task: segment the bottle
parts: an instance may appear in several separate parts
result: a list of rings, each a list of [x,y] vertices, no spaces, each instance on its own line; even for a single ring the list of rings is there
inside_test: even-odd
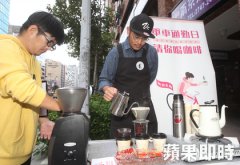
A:
[[[183,95],[181,94],[174,94],[173,101],[173,114],[172,112],[173,116],[173,136],[179,138],[183,138],[185,134],[186,130],[185,125],[185,113],[184,106]]]

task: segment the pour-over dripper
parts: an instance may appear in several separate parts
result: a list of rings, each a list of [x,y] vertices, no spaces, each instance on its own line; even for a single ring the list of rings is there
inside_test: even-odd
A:
[[[149,113],[150,109],[150,107],[135,107],[131,109],[133,114],[134,114],[134,115],[137,121],[138,120],[146,120],[147,117]]]
[[[83,88],[71,87],[64,87],[62,88],[58,88],[56,91],[57,97],[59,101],[59,103],[62,109],[63,113],[76,113],[81,112],[81,109],[87,94],[87,89]]]

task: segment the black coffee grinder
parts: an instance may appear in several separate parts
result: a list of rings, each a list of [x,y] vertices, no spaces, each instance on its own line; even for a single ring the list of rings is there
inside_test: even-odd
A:
[[[62,109],[62,114],[60,118],[56,120],[55,124],[50,141],[48,151],[48,165],[87,165],[87,149],[89,133],[89,120],[87,116],[83,113],[81,113],[81,109],[87,94],[87,89],[81,88],[67,88],[66,87],[57,89],[56,93],[60,104]]]

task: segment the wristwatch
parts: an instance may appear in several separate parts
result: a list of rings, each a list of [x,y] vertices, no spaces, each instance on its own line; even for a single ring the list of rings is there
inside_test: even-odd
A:
[[[40,108],[39,117],[48,117],[48,110],[43,108]]]

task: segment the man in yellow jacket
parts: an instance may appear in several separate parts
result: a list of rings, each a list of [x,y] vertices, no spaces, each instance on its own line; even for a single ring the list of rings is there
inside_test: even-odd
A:
[[[19,35],[15,37],[8,35],[0,35],[0,165],[28,165],[31,161],[31,156],[36,140],[36,135],[39,116],[39,109],[43,108],[51,110],[59,111],[60,107],[58,101],[47,95],[41,86],[41,68],[35,57],[49,50],[54,50],[56,44],[61,45],[64,40],[64,29],[62,23],[55,17],[53,15],[46,12],[36,12],[29,16],[26,22],[21,27]],[[46,117],[42,122],[49,121]]]

